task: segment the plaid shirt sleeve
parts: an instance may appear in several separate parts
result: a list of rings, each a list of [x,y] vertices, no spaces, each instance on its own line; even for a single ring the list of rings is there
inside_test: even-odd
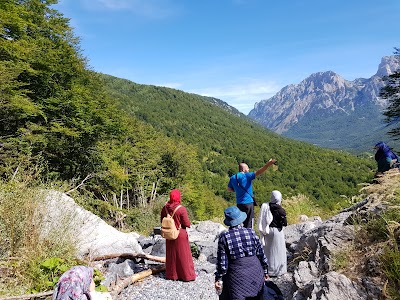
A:
[[[215,275],[215,281],[219,280],[221,278],[226,274],[228,267],[228,258],[225,247],[226,243],[226,236],[222,233],[219,238],[218,244],[217,257],[217,263]]]

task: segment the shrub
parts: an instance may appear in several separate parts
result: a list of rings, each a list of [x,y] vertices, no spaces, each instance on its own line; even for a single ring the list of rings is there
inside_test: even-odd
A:
[[[48,289],[50,280],[54,283],[55,277],[47,274],[43,262],[52,257],[63,257],[67,267],[72,267],[75,263],[74,258],[76,250],[71,236],[68,232],[68,228],[62,226],[58,228],[49,228],[45,229],[44,222],[47,211],[43,201],[44,195],[43,190],[30,181],[26,182],[10,181],[0,181],[0,257],[4,262],[1,267],[5,270],[2,284],[0,284],[0,294],[17,294],[35,291],[39,292]]]

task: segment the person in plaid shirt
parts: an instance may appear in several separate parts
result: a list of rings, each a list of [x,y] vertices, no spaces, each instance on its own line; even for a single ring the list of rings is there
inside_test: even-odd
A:
[[[228,230],[220,234],[217,253],[217,266],[215,274],[215,287],[217,290],[221,288],[221,278],[223,283],[222,292],[218,299],[260,299],[262,292],[264,281],[269,279],[268,272],[268,261],[264,253],[263,248],[257,235],[253,229],[243,227],[242,224],[247,217],[246,213],[241,211],[237,206],[231,206],[224,210],[225,217],[224,224],[230,227]]]

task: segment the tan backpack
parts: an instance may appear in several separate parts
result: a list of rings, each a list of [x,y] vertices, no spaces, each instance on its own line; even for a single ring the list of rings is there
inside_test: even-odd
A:
[[[162,220],[161,229],[161,236],[168,240],[173,240],[177,239],[178,236],[181,228],[180,224],[178,229],[176,226],[173,217],[174,216],[176,211],[182,206],[178,205],[173,212],[171,216],[168,212],[168,211],[164,205],[164,208],[167,214]]]

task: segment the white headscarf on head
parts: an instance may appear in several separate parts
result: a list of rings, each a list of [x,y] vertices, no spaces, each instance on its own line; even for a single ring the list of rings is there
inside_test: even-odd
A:
[[[272,203],[280,205],[282,200],[282,195],[280,191],[276,190],[272,191],[270,199],[270,203]]]

